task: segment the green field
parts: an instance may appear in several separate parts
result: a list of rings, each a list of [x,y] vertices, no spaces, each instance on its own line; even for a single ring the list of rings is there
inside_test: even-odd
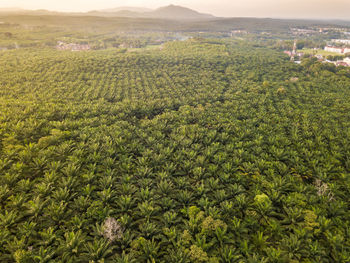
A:
[[[340,53],[326,51],[322,49],[315,50],[313,49],[300,49],[302,50],[297,50],[298,53],[301,52],[305,54],[318,55],[327,56],[332,55],[330,56],[341,55]]]

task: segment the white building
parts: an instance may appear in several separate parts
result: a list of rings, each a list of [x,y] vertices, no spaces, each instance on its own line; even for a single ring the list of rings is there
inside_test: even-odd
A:
[[[324,49],[325,51],[338,53],[341,54],[343,53],[343,48],[332,46],[326,46]]]
[[[343,62],[347,63],[350,67],[350,58],[348,57],[344,59]]]
[[[343,54],[350,53],[350,48],[346,47],[345,48],[343,47],[330,46],[326,46],[324,49],[325,51],[332,52],[340,54]]]

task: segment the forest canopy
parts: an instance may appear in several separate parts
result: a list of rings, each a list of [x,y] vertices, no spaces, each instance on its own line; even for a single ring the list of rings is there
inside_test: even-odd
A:
[[[84,52],[60,51],[48,48],[37,49],[29,48],[0,52],[0,262],[307,262],[350,262],[350,158],[350,69],[321,63],[314,59],[306,59],[299,65],[293,64],[285,54],[262,44],[241,40],[195,39],[167,42],[162,48],[140,52],[121,52],[117,49],[95,50]]]

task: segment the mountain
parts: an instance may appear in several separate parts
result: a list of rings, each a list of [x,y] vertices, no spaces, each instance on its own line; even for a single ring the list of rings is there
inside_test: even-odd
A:
[[[168,5],[170,6],[161,7],[155,10],[148,9],[144,8],[130,7],[122,7],[110,9],[91,11],[87,13],[88,15],[110,17],[119,17],[140,18],[153,18],[158,19],[181,20],[195,20],[210,19],[215,17],[208,14],[203,14],[191,9],[182,6]]]
[[[12,13],[32,15],[67,15],[86,16],[109,17],[143,18],[162,19],[171,20],[209,20],[215,18],[213,15],[200,13],[194,10],[185,7],[173,5],[168,5],[170,6],[161,7],[155,10],[139,7],[122,7],[107,9],[99,10],[95,10],[88,12],[84,13],[74,12],[69,13],[52,11],[46,10],[26,10],[18,8],[0,8],[0,13]]]
[[[87,13],[80,13],[80,15],[84,15],[102,17],[116,17],[135,18],[143,18],[145,17],[144,13],[137,12],[126,10],[122,10],[114,12],[107,11],[109,12],[99,11],[91,11]]]
[[[207,19],[214,18],[214,16],[207,14],[200,13],[194,10],[185,7],[173,5],[168,5],[170,6],[161,7],[152,12],[148,13],[151,17],[156,18],[170,19],[179,20],[188,20]]]
[[[0,13],[4,14],[19,15],[36,15],[38,16],[43,15],[41,16],[48,15],[69,15],[73,13],[65,13],[43,9],[33,10],[29,10],[18,8],[0,8]]]
[[[135,13],[141,13],[150,12],[153,10],[151,9],[139,7],[131,7],[125,6],[127,7],[122,7],[107,9],[99,10],[100,12],[109,13],[114,13],[123,12],[127,11]]]
[[[7,13],[19,12],[23,12],[24,10],[25,9],[17,8],[13,7],[15,8],[0,8],[0,12],[5,13],[9,12]]]

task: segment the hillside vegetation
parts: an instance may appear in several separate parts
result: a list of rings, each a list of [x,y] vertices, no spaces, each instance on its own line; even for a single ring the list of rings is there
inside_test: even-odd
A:
[[[108,12],[75,13],[61,13],[42,11],[35,11],[20,13],[13,13],[0,12],[0,22],[25,25],[27,27],[40,27],[61,28],[86,32],[99,32],[97,33],[115,32],[149,31],[156,32],[181,31],[228,32],[232,30],[246,30],[250,32],[273,32],[274,34],[283,33],[288,33],[288,37],[293,37],[290,32],[290,28],[295,27],[309,27],[313,26],[334,27],[339,27],[350,28],[350,22],[346,21],[306,20],[292,20],[264,18],[217,18],[204,15],[205,19],[182,19],[185,17],[191,18],[191,15],[196,18],[190,11],[182,13],[177,11],[176,6],[174,16],[168,13],[173,11],[172,8],[163,10],[166,12],[156,11],[153,12],[160,12],[160,16],[139,17],[139,14],[135,16],[123,15],[113,17],[104,17],[112,15]],[[200,13],[198,18],[203,18]]]

